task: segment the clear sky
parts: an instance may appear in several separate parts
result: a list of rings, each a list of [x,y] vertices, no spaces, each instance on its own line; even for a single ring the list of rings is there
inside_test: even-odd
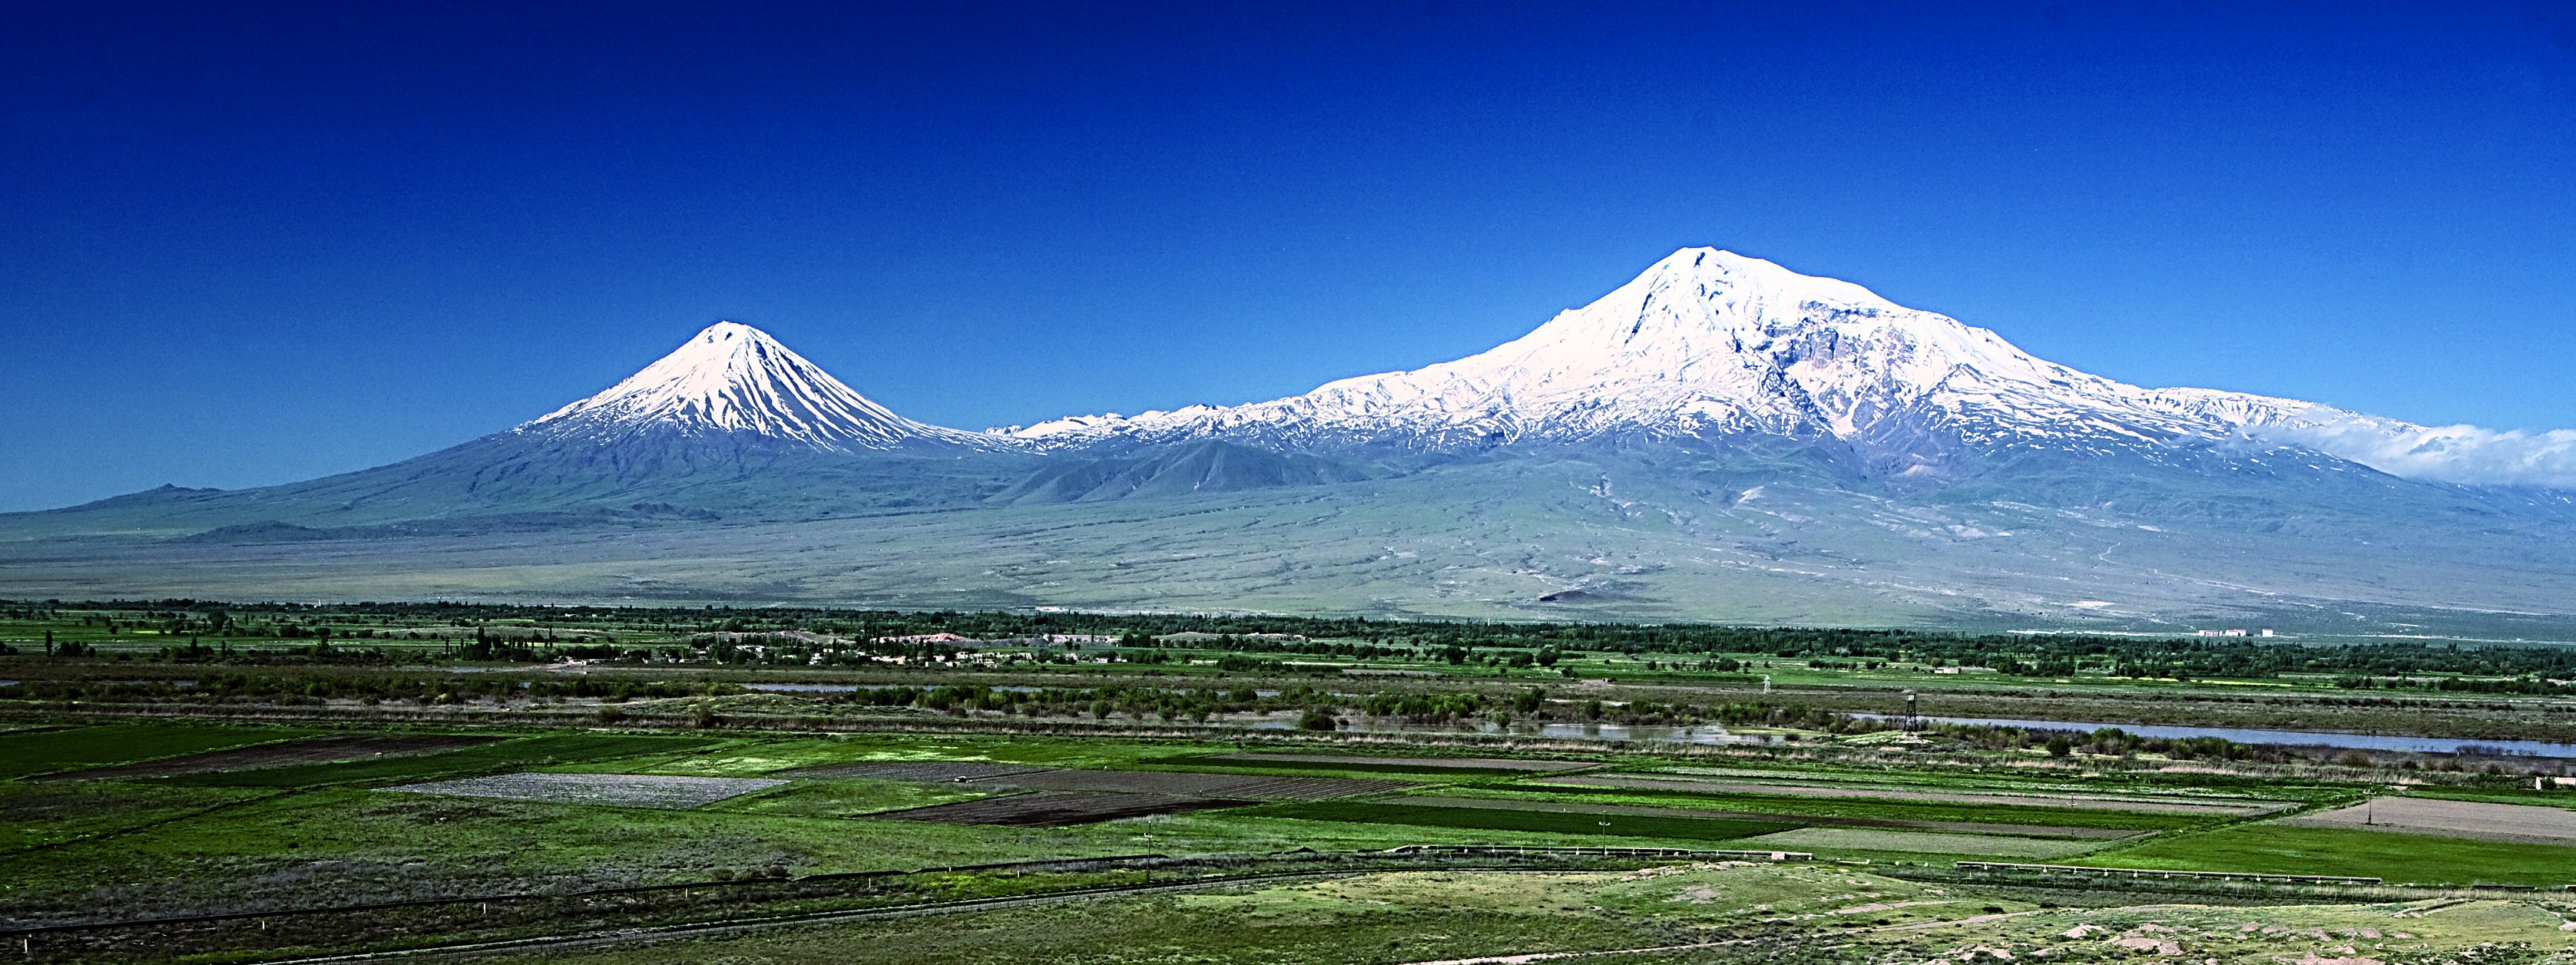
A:
[[[963,3],[29,3],[0,4],[0,510],[60,505],[164,483],[245,487],[382,464],[502,429],[605,387],[718,318],[757,324],[897,412],[961,427],[1292,394],[1333,378],[1418,365],[1483,350],[1608,291],[1674,248],[1711,244],[1867,285],[1893,300],[1995,329],[2038,355],[2122,380],[2292,395],[2415,421],[2529,429],[2576,427],[2576,4],[1728,3],[1055,4]]]

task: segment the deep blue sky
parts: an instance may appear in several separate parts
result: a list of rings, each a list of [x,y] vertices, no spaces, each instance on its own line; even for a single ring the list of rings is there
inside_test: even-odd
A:
[[[2576,6],[2553,2],[2410,5],[1397,3],[1387,6],[880,4],[0,4],[0,509],[58,505],[163,483],[243,487],[377,465],[504,428],[610,384],[717,318],[759,325],[898,412],[968,428],[1096,411],[1254,400],[1484,349],[1609,290],[1675,247],[1707,244],[1758,255],[1994,329],[2040,355],[2134,383],[2202,385],[2304,397],[2417,421],[2538,429],[2576,425],[2576,347],[2568,295],[2576,276]]]

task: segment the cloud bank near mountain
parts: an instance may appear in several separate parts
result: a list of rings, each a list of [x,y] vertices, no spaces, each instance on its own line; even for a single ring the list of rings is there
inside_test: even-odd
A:
[[[2473,485],[2532,486],[2576,489],[2576,430],[2523,431],[2487,429],[2471,425],[2411,426],[2392,430],[2358,424],[2276,428],[2266,433],[2267,437],[2312,448],[2401,477]]]

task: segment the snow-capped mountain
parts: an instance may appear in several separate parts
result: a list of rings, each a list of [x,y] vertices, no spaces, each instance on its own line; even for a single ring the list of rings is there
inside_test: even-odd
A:
[[[1522,338],[1473,356],[1416,370],[1340,380],[1295,397],[1238,406],[1071,418],[999,431],[1047,445],[1226,437],[1285,446],[1373,443],[1434,449],[1526,441],[1577,441],[1596,438],[1761,435],[1840,440],[1895,468],[1932,461],[1955,447],[1992,452],[2021,447],[2085,451],[2132,450],[2157,458],[2179,445],[2227,440],[2306,445],[2340,455],[2361,452],[2425,428],[2305,402],[2207,390],[2140,388],[2036,358],[1990,331],[1889,302],[1857,284],[1795,273],[1772,262],[1709,248],[1685,248],[1590,305],[1562,313]]]
[[[1005,446],[1010,442],[990,434],[939,427],[904,418],[861,395],[756,327],[727,321],[703,329],[677,349],[605,391],[570,404],[512,430],[517,435],[604,444],[646,436],[718,436],[736,434],[805,445],[831,451],[880,450],[929,445]]]
[[[301,482],[234,491],[166,487],[44,513],[0,514],[0,596],[271,594],[356,598],[492,596],[496,566],[532,597],[1340,612],[1401,615],[2023,626],[2097,625],[2156,631],[2221,622],[2517,638],[2576,626],[2576,490],[2437,483],[2576,482],[2576,435],[2418,426],[2301,401],[2211,390],[2141,388],[2037,359],[1990,332],[1748,256],[1687,248],[1598,300],[1487,352],[1422,369],[1333,382],[1305,395],[1249,405],[1059,420],[998,435],[934,427],[890,413],[750,326],[719,323],[614,387],[533,421],[397,463]]]

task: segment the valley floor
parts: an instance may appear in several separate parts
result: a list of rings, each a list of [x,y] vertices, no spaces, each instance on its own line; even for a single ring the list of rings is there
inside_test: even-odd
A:
[[[1140,615],[170,604],[11,604],[1,614],[0,739],[0,945],[33,962],[504,961],[1334,963],[2138,961],[2303,963],[2576,962],[2576,789],[2564,781],[2570,762],[2479,741],[2576,739],[2576,707],[2548,681],[2556,650],[2318,649],[2293,673],[2270,645],[1605,624],[1495,626]],[[2080,726],[1903,724],[1908,695],[1923,713],[2330,730],[2434,742],[2432,751],[2264,744]],[[2063,676],[1959,672],[1963,660],[2052,662],[2089,653]],[[2243,675],[2203,680],[2113,673],[2183,660]]]
[[[507,961],[947,962],[1528,962],[1561,960],[1909,962],[2017,957],[2250,961],[2559,961],[2576,949],[2576,837],[2557,796],[2465,807],[2419,797],[2378,797],[2397,823],[2360,825],[2341,818],[2383,789],[2318,777],[2285,781],[2152,769],[2020,774],[1935,761],[1907,770],[1870,757],[1675,758],[1631,745],[1451,748],[1374,739],[785,733],[741,730],[114,720],[22,712],[0,737],[0,928],[33,961],[245,961],[412,947]],[[2360,876],[2341,882],[2172,878],[2168,871]],[[1961,861],[2092,866],[2087,872],[1980,870]]]

